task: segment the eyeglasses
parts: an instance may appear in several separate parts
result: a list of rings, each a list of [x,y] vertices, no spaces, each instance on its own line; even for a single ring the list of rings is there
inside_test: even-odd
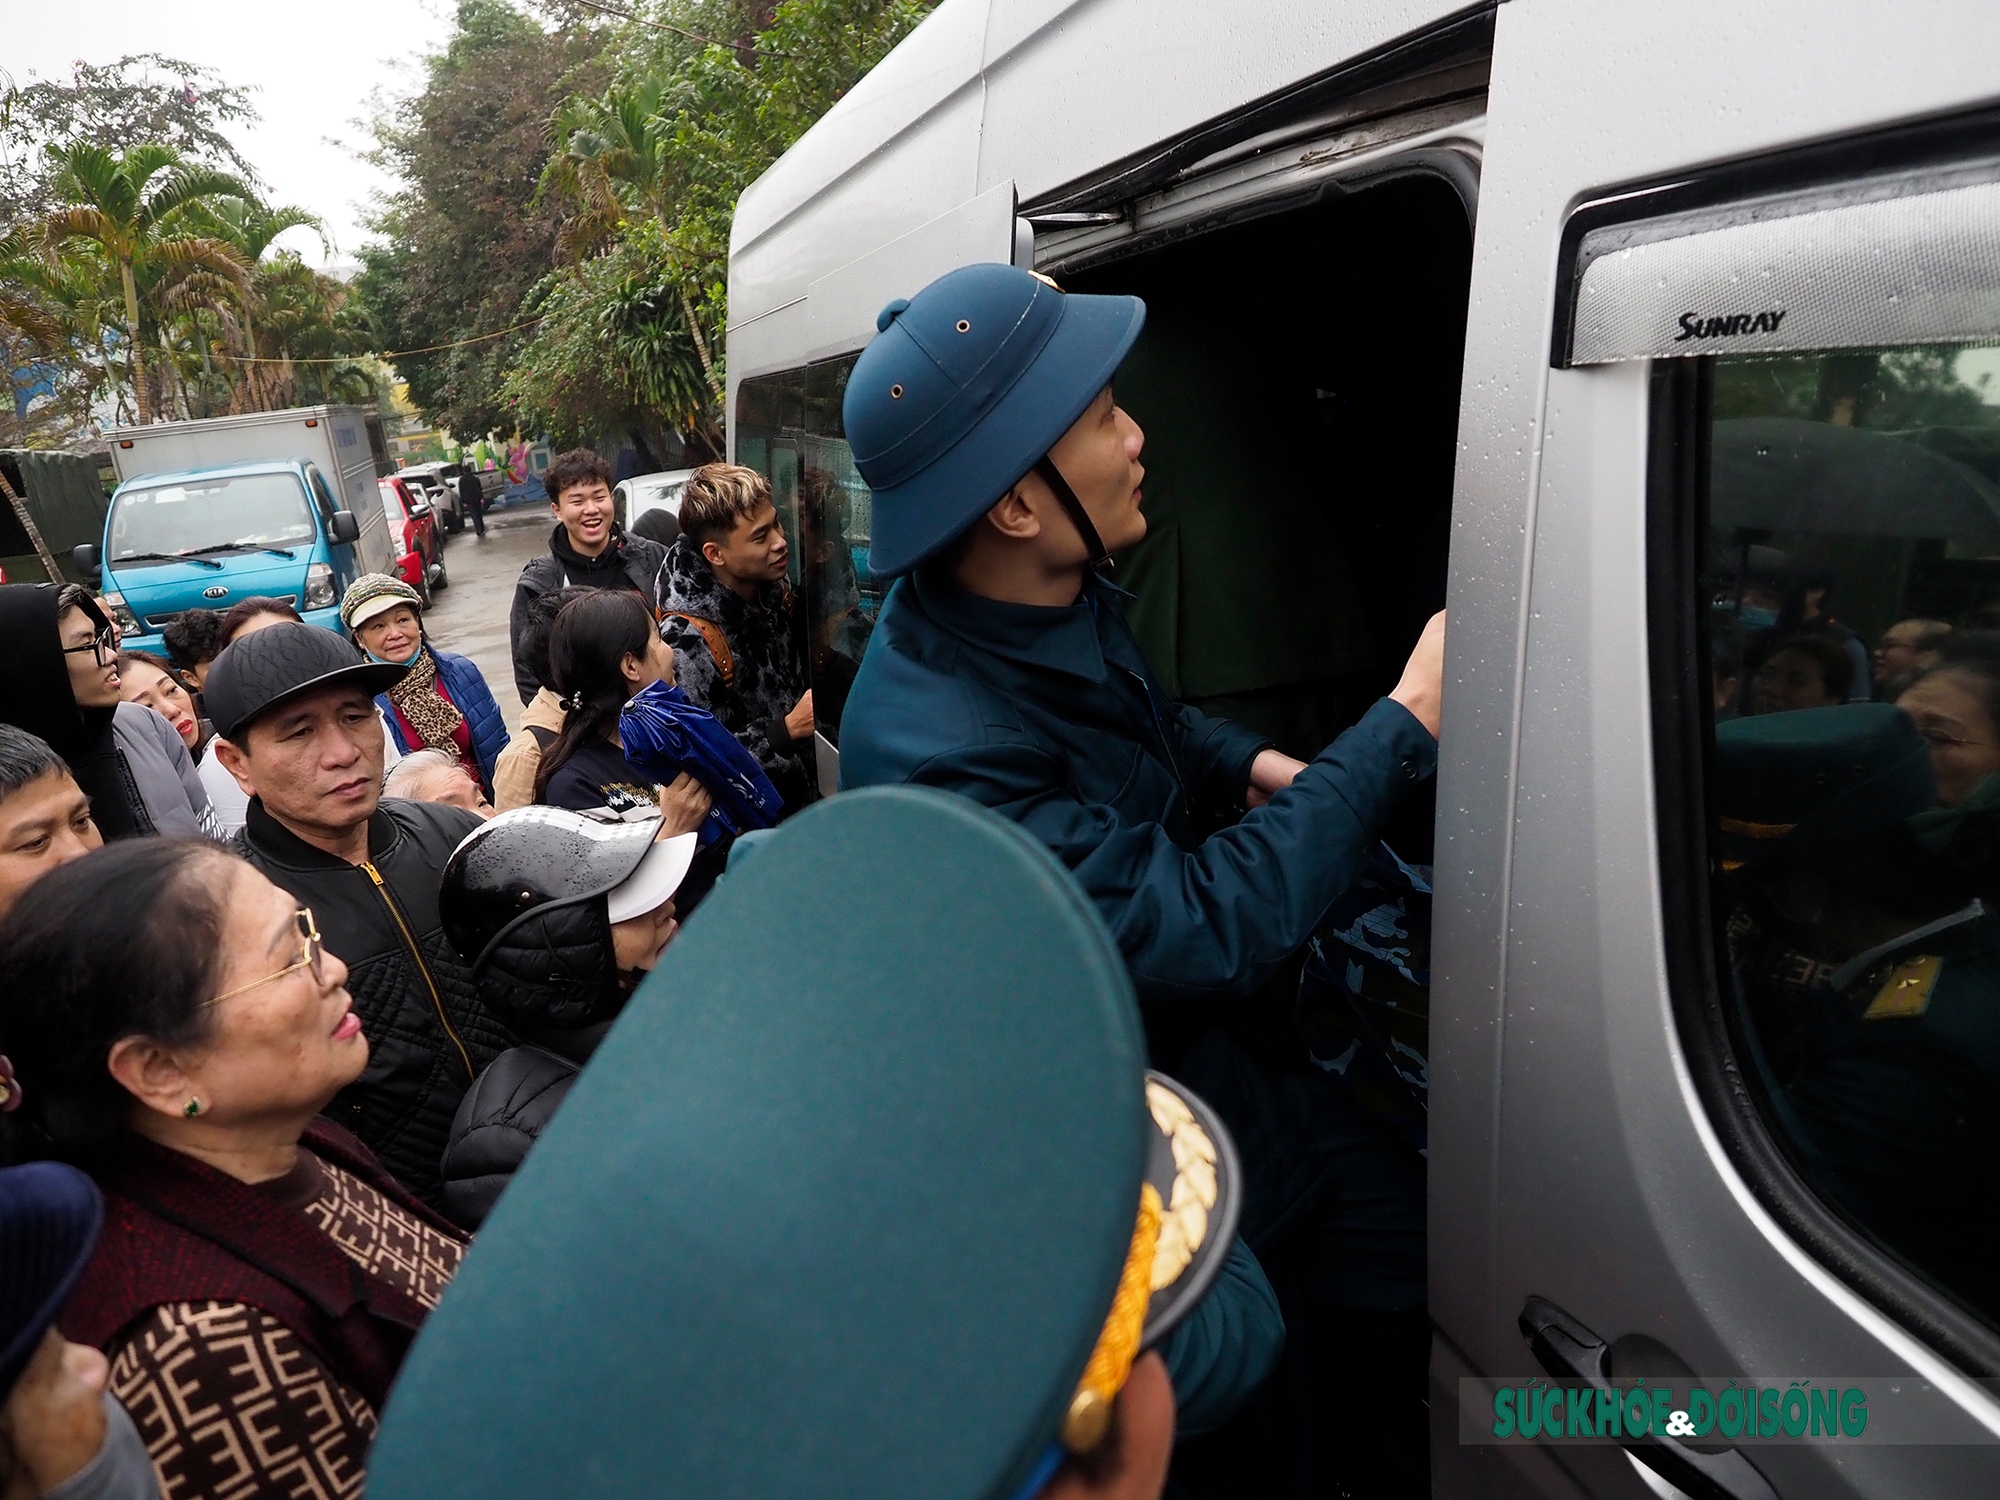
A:
[[[107,624],[85,644],[61,649],[63,654],[80,654],[86,651],[92,652],[98,665],[108,665],[116,656],[120,643],[120,634],[116,626]]]
[[[278,980],[302,968],[309,968],[316,983],[324,984],[323,941],[318,931],[310,908],[302,906],[296,910],[296,922],[302,946],[299,959],[287,967],[201,1003],[204,1009],[247,991]]]

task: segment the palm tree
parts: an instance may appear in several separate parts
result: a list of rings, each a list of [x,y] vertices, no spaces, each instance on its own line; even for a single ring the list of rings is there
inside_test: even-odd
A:
[[[579,256],[603,244],[633,209],[653,217],[672,243],[675,232],[672,133],[660,114],[663,92],[657,81],[642,79],[632,84],[610,87],[600,99],[570,96],[551,117],[550,134],[553,151],[542,184],[566,193],[581,205],[564,230],[564,247]],[[708,386],[719,401],[722,394],[707,341],[699,324],[684,274],[674,278],[681,310]]]
[[[94,244],[119,274],[125,312],[128,372],[141,425],[152,420],[143,364],[139,285],[175,268],[200,268],[240,285],[249,271],[235,247],[220,238],[180,234],[168,220],[178,209],[224,197],[255,201],[255,194],[235,176],[184,162],[176,149],[160,144],[136,145],[118,156],[98,146],[78,143],[54,153],[60,168],[59,186],[69,205],[50,213],[38,226],[40,236],[52,251],[79,239]]]

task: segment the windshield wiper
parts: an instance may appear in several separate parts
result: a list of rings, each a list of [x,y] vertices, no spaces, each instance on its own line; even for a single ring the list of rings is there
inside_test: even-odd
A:
[[[207,557],[195,554],[172,554],[154,551],[147,551],[126,554],[113,558],[113,564],[145,560],[188,562],[219,571],[223,569],[223,565]]]
[[[233,551],[258,551],[271,553],[290,559],[295,558],[295,551],[248,542],[233,542],[224,544],[214,544],[202,548],[192,549],[188,555],[191,559],[198,558],[204,554]]]

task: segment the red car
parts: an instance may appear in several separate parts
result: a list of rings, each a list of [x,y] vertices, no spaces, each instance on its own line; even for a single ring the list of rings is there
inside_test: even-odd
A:
[[[403,479],[392,476],[377,480],[391,536],[399,553],[398,571],[403,580],[415,588],[428,606],[432,590],[447,587],[448,579],[435,520],[430,506],[413,492]]]

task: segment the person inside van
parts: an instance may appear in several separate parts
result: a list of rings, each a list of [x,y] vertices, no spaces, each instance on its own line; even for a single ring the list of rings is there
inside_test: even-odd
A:
[[[1848,654],[1837,642],[1816,634],[1791,637],[1770,651],[1756,671],[1750,685],[1749,712],[1758,714],[1833,706],[1847,701],[1854,665]]]
[[[118,631],[95,598],[79,584],[0,585],[0,637],[8,646],[0,656],[0,719],[39,736],[60,754],[87,795],[100,830],[109,839],[157,833],[179,836],[214,836],[215,816],[185,746],[167,721],[147,707],[121,701]]]
[[[1929,746],[1939,803],[1947,808],[1964,805],[1987,779],[2000,773],[2000,648],[2000,637],[1991,631],[1948,637],[1941,661],[1918,676],[1896,701],[1896,706],[1908,714]]]
[[[495,760],[508,739],[504,721],[478,667],[468,658],[437,648],[423,633],[421,596],[403,580],[383,574],[367,574],[355,580],[342,598],[341,615],[355,642],[373,659],[409,668],[402,678],[376,700],[393,744],[403,755],[429,747],[460,759],[483,793],[490,793]]]
[[[247,797],[210,751],[215,736],[212,725],[199,715],[194,699],[168,661],[150,653],[125,651],[118,656],[121,699],[148,707],[166,719],[196,763],[196,771],[215,814],[217,837],[229,837],[242,827],[247,807]]]
[[[1938,649],[1953,630],[1949,623],[1933,619],[1914,618],[1898,621],[1883,631],[1871,656],[1871,679],[1878,701],[1894,701],[1920,671],[1934,664]]]

